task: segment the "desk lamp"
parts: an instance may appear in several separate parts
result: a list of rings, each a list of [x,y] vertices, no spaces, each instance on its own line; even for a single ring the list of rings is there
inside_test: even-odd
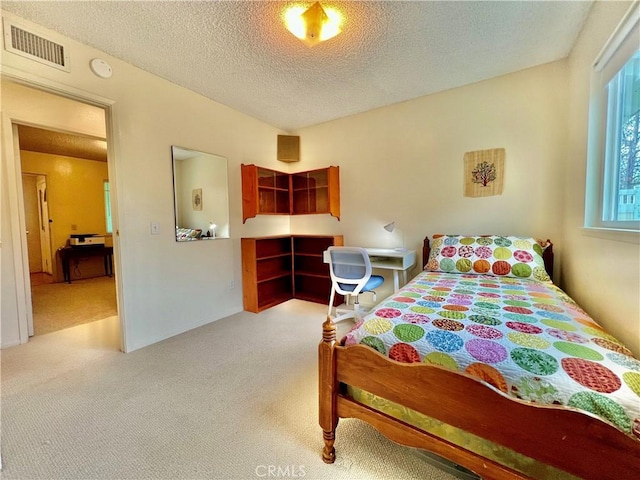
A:
[[[392,233],[395,229],[395,221],[393,221],[383,226],[384,230],[385,230],[390,233]],[[401,230],[400,232],[402,236],[402,242],[401,247],[394,248],[396,249],[394,250],[401,251],[405,251],[404,244],[404,234]]]

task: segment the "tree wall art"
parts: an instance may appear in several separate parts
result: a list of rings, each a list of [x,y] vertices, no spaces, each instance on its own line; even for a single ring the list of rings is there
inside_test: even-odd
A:
[[[504,173],[505,148],[497,148],[495,149],[482,150],[467,152],[464,155],[464,195],[468,197],[477,197],[497,195],[502,194]]]

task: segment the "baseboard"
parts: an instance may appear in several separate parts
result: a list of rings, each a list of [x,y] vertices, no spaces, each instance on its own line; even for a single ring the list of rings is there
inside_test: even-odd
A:
[[[7,343],[3,343],[0,345],[0,349],[10,348],[11,347],[17,346],[23,344],[18,340],[16,341],[15,341]]]

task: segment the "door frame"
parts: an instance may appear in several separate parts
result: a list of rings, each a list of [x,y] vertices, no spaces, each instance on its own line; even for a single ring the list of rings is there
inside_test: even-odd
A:
[[[2,116],[3,136],[6,140],[3,152],[6,168],[8,197],[10,208],[10,219],[13,248],[13,259],[16,290],[19,334],[20,345],[29,341],[29,325],[33,323],[32,300],[29,272],[24,206],[21,175],[22,171],[19,149],[17,124],[20,124],[61,131],[55,124],[35,124],[28,118],[13,117],[3,111]],[[112,100],[32,75],[9,68],[0,74],[0,78],[54,95],[101,108],[105,111],[105,124],[107,147],[107,165],[111,188],[111,206],[113,225],[113,269],[116,282],[116,298],[120,329],[120,351],[128,352],[126,337],[126,316],[124,307],[122,285],[122,271],[120,259],[118,187],[116,165],[117,140],[114,134],[117,130],[115,118],[116,102]]]

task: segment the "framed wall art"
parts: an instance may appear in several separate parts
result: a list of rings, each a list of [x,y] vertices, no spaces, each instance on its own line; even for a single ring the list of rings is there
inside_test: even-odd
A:
[[[197,189],[193,189],[192,192],[192,209],[195,211],[201,211],[203,207],[202,196],[202,190],[203,189],[199,188]]]
[[[471,197],[478,197],[498,195],[502,194],[503,188],[505,153],[504,148],[491,149],[467,152],[464,155],[464,196]]]

